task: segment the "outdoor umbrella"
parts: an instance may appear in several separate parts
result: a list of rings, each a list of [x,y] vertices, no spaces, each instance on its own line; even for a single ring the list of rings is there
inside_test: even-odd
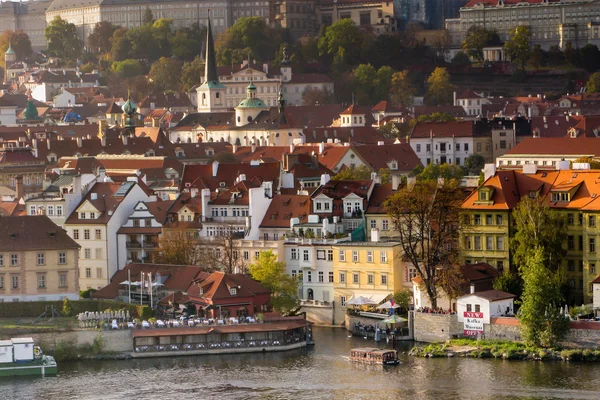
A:
[[[376,307],[376,309],[389,309],[391,308],[396,309],[401,307],[397,304],[392,305],[390,301],[387,301],[381,305]]]
[[[359,296],[355,297],[351,300],[347,302],[347,304],[352,305],[372,305],[377,304],[377,302],[362,296]]]
[[[120,285],[130,285],[131,283],[130,281],[126,280],[122,282],[121,281]]]
[[[394,324],[404,322],[408,320],[404,318],[396,315],[393,315],[388,318],[382,321],[382,323],[389,324]]]

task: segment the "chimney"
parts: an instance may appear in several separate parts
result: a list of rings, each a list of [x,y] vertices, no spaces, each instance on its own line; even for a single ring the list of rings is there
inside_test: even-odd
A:
[[[82,139],[81,137],[77,137],[76,139],[77,143],[77,147],[81,148],[82,146]]]
[[[475,286],[472,282],[470,285],[470,294],[476,293],[475,292]]]
[[[456,106],[457,106],[457,94],[455,90],[453,93],[453,105]]]
[[[396,174],[392,174],[392,190],[395,191],[397,190],[401,182],[400,175]]]
[[[190,191],[191,197],[193,198],[197,196],[199,191],[197,188],[191,188]]]
[[[19,199],[23,198],[24,196],[23,176],[16,176],[15,179],[15,184],[16,198]]]
[[[123,135],[122,137],[122,141],[125,146],[127,146],[128,142],[128,138],[127,135]]]
[[[36,159],[38,158],[38,146],[37,139],[34,138],[32,141],[32,146],[33,154]]]
[[[73,193],[78,199],[82,194],[82,182],[81,175],[78,174],[73,177]]]
[[[378,228],[372,228],[371,231],[371,241],[374,242],[379,242],[380,240],[380,233]]]
[[[208,216],[208,203],[210,199],[211,194],[210,189],[206,188],[201,190],[201,195],[202,211],[201,209],[202,215],[202,221],[206,221],[206,219]]]
[[[382,146],[386,143],[383,141],[378,141],[377,144],[378,146]]]
[[[232,151],[234,155],[237,151],[237,144],[233,144],[232,147]]]
[[[324,185],[328,183],[329,182],[331,177],[330,176],[329,174],[322,174],[320,180],[320,185]]]
[[[104,134],[101,138],[101,143],[102,147],[106,147],[106,137]]]
[[[256,152],[256,149],[257,147],[255,142],[253,142],[251,146],[251,151],[252,153]]]
[[[218,172],[219,162],[217,161],[213,161],[212,166],[212,177],[214,178],[216,177]]]
[[[152,127],[155,128],[160,127],[160,119],[158,118],[152,118]]]
[[[377,172],[371,172],[371,180],[374,181],[375,184],[381,184],[381,178],[382,177],[378,176]]]
[[[490,178],[494,176],[496,173],[496,168],[495,164],[485,164],[484,169],[484,181],[486,181]]]
[[[289,146],[290,153],[293,153],[295,149],[295,146],[292,142]]]
[[[98,177],[97,181],[100,182],[105,182],[106,178],[106,170],[104,167],[100,167],[98,170]]]
[[[47,145],[47,149],[50,150],[51,146],[51,142],[50,138],[47,138],[46,141]]]
[[[566,160],[562,159],[564,160],[559,161],[557,165],[557,170],[569,170],[570,168],[570,162]]]
[[[322,154],[324,151],[324,142],[320,142],[322,143],[319,143],[319,154]]]

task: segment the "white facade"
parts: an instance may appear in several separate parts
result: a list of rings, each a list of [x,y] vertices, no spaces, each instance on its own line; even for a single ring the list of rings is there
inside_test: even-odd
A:
[[[67,108],[74,107],[76,102],[76,96],[71,93],[65,90],[62,90],[62,92],[54,97],[53,102],[53,106],[56,108]]]
[[[457,312],[458,322],[464,322],[464,313],[468,311],[471,312],[483,312],[483,324],[489,324],[491,320],[491,317],[505,315],[508,308],[510,314],[512,314],[514,310],[514,298],[503,299],[501,300],[491,301],[478,295],[477,293],[470,294],[460,297],[457,301]]]
[[[454,164],[463,165],[465,159],[474,153],[474,142],[472,137],[444,137],[414,138],[410,137],[410,145],[424,166],[432,163],[441,164]]]
[[[16,125],[16,118],[17,106],[0,106],[0,126]]]
[[[467,116],[472,117],[477,117],[483,115],[482,107],[484,104],[488,104],[492,103],[486,98],[480,97],[471,97],[467,98],[457,98],[454,105],[457,106],[461,106],[464,110]]]

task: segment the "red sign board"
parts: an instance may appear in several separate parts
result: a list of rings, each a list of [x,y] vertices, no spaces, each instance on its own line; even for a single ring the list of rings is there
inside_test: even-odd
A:
[[[464,312],[463,316],[464,318],[464,336],[476,336],[484,331],[483,312]]]

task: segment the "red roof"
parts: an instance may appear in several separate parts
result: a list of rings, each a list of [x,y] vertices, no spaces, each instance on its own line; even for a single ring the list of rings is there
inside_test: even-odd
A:
[[[470,121],[451,121],[447,122],[420,122],[416,124],[410,135],[411,138],[430,138],[431,136],[436,137],[470,137],[474,136],[474,123]]]
[[[271,291],[247,276],[242,274],[228,274],[218,271],[212,273],[207,277],[203,277],[187,290],[191,298],[195,297],[201,302],[208,304],[213,304],[217,301],[226,299],[228,303],[235,302],[238,298],[247,297],[254,297],[258,295],[269,295]],[[235,294],[232,294],[231,288],[235,288]]]
[[[67,224],[105,224],[110,220],[114,212],[132,189],[138,182],[111,183],[113,182],[97,182],[91,189],[77,206],[65,222]],[[75,211],[86,202],[89,202],[97,209],[100,214],[96,219],[79,219],[79,213]],[[92,199],[92,195],[95,195],[95,199]]]
[[[232,186],[240,174],[245,174],[247,181],[255,177],[260,178],[262,182],[269,181],[273,182],[273,187],[278,187],[279,173],[280,171],[279,162],[265,162],[257,165],[249,164],[226,164],[222,163],[218,164],[217,175],[213,176],[213,164],[197,165],[193,165],[189,164],[184,166],[181,188],[184,190],[193,188],[200,189],[207,188],[214,192],[218,188],[228,188]]]
[[[393,105],[388,101],[382,100],[374,106],[371,109],[372,112],[395,113],[408,113],[408,111],[404,108],[400,108]]]
[[[384,205],[385,200],[395,192],[392,189],[392,184],[376,184],[369,200],[367,209],[366,209],[365,213],[372,214],[387,214]]]
[[[272,200],[262,221],[260,227],[263,228],[290,228],[290,220],[293,218],[299,218],[300,223],[306,223],[308,215],[311,213],[311,207],[310,196],[304,195],[275,195]]]
[[[354,105],[350,105],[350,106],[340,113],[340,115],[363,115],[369,113],[369,111],[367,108],[361,107]]]
[[[600,156],[600,140],[597,138],[583,137],[575,139],[568,137],[560,137],[558,138],[528,138],[519,143],[505,154],[506,156],[515,155],[542,155],[589,156],[596,157]]]
[[[469,8],[479,6],[494,6],[494,7],[498,5],[498,0],[470,0],[462,7]],[[504,5],[516,5],[524,3],[535,4],[540,4],[544,2],[544,0],[504,0]],[[550,3],[558,2],[562,0],[548,0],[549,4]]]
[[[422,166],[420,159],[409,144],[402,143],[400,144],[374,145],[370,145],[352,146],[353,150],[376,172],[380,169],[385,168],[390,168],[388,164],[394,161],[397,163],[397,170],[403,171],[412,170],[418,166]]]

